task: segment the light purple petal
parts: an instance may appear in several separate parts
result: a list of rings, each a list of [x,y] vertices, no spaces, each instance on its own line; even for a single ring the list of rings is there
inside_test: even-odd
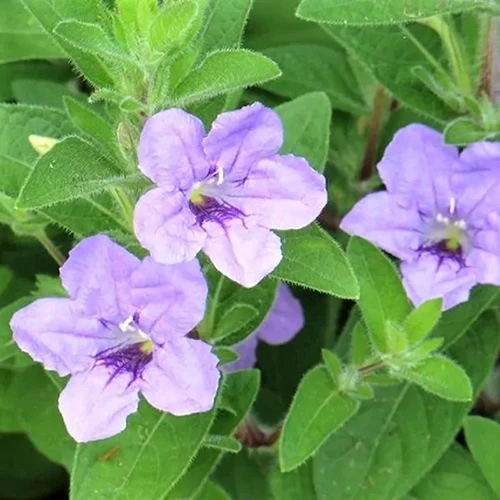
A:
[[[392,195],[387,192],[378,192],[364,196],[342,220],[340,227],[348,233],[362,237],[372,242],[397,257],[404,260],[414,260],[417,256],[417,250],[426,241],[423,232],[426,228],[424,220],[420,216],[414,203],[409,200]],[[404,205],[406,200],[408,204]]]
[[[139,264],[139,260],[122,247],[115,243],[105,235],[96,235],[83,240],[72,249],[68,259],[60,269],[62,284],[69,294],[79,305],[83,307],[87,315],[112,320],[121,317],[126,317],[131,311],[129,292],[129,279],[132,272]]]
[[[220,114],[213,124],[211,130],[203,142],[203,146],[206,156],[210,163],[223,169],[226,178],[234,181],[241,180],[245,178],[249,168],[259,160],[275,155],[283,143],[283,129],[281,121],[277,113],[259,103],[255,103],[237,110]]]
[[[484,164],[490,160],[497,160],[497,166],[500,159],[500,142],[490,142],[484,141],[472,144],[467,147],[461,152],[460,157],[461,162],[466,164],[469,168],[477,168],[481,169],[484,168]]]
[[[245,287],[253,287],[277,267],[282,258],[280,239],[268,229],[259,227],[246,228],[239,219],[233,219],[224,226],[214,223],[207,223],[205,226],[208,236],[204,251],[218,270],[226,276]]]
[[[194,215],[190,210],[186,198],[180,191],[168,192],[158,188],[145,193],[137,202],[134,215],[134,230],[137,238],[143,247],[149,250],[152,256],[160,262],[171,264],[193,260],[202,247],[206,238],[206,234],[197,223]]]
[[[218,359],[211,351],[211,346],[199,340],[184,338],[180,338],[169,341],[161,348],[155,351],[152,362],[147,365],[142,375],[141,390],[144,396],[153,407],[179,416],[208,411],[213,407],[219,381],[220,374],[217,368]]]
[[[272,307],[264,321],[256,332],[258,338],[272,345],[278,345],[286,343],[293,339],[304,326],[304,316],[301,304],[293,295],[290,288],[285,284],[281,283],[278,289],[275,301]]]
[[[312,169],[305,159],[289,155],[282,156],[276,155],[268,159],[261,160],[250,169],[244,183],[229,184],[225,190],[224,199],[239,209],[258,224],[271,229],[298,229],[306,226],[312,222],[320,213],[327,201],[326,182],[324,176]]]
[[[472,242],[472,248],[466,258],[466,264],[475,269],[478,281],[481,283],[486,283],[500,285],[500,222],[498,213],[492,213],[484,222],[483,229],[479,230],[474,236]]]
[[[227,373],[238,370],[242,370],[251,368],[256,365],[257,357],[257,352],[258,338],[255,332],[241,342],[233,346],[234,351],[239,355],[239,359],[232,363],[224,366],[221,368]]]
[[[160,264],[148,256],[141,264],[132,276],[131,281],[133,303],[139,315],[139,325],[143,331],[148,332],[157,343],[161,344],[175,336],[184,336],[203,319],[208,292],[208,288],[199,264],[196,260],[190,262],[174,265]]]
[[[205,134],[202,122],[194,116],[180,109],[170,109],[154,115],[147,120],[142,131],[139,144],[139,167],[141,171],[159,186],[168,189],[188,190],[192,187],[193,183],[206,177],[209,167],[204,155],[202,147],[202,141]]]
[[[423,254],[419,260],[409,263],[404,261],[401,265],[404,286],[411,301],[416,305],[433,298],[444,297],[443,309],[448,309],[467,300],[471,289],[477,282],[475,271],[449,259],[440,260],[439,256]]]
[[[126,373],[111,378],[108,369],[103,366],[98,366],[90,370],[73,376],[59,396],[59,408],[69,433],[76,441],[81,443],[108,438],[123,431],[126,426],[126,420],[129,415],[137,411],[139,387],[137,383],[130,384],[130,375]]]
[[[92,357],[115,339],[115,334],[103,326],[99,320],[85,317],[75,303],[69,299],[63,298],[42,298],[16,312],[12,318],[10,323],[13,333],[13,338],[20,348],[35,360],[42,363],[47,370],[54,370],[61,376],[86,370],[92,365],[93,361]]]
[[[399,130],[385,150],[384,156],[378,166],[378,170],[389,192],[395,194],[406,195],[418,202],[419,210],[434,214],[447,212],[451,198],[455,196],[450,187],[450,174],[459,169],[458,154],[456,147],[445,144],[442,135],[429,127],[419,124],[411,124]]]

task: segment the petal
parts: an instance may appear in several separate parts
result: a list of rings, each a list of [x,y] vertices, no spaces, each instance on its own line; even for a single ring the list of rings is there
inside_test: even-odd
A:
[[[149,250],[152,256],[160,262],[170,264],[192,260],[201,249],[206,238],[206,234],[197,223],[194,215],[190,210],[185,197],[180,191],[168,192],[161,189],[153,189],[142,196],[136,204],[134,216],[134,230],[137,238],[143,247]]]
[[[476,274],[473,269],[466,267],[450,259],[440,260],[438,256],[423,254],[419,260],[410,263],[406,262],[401,264],[401,270],[403,277],[403,282],[410,300],[416,305],[433,298],[444,297],[444,309],[448,309],[467,300],[471,289],[477,282]]]
[[[220,374],[217,368],[218,359],[211,351],[211,346],[199,340],[180,338],[167,342],[164,347],[155,351],[152,362],[147,365],[142,375],[141,390],[144,396],[152,406],[158,409],[178,416],[209,411],[213,407],[219,381]]]
[[[484,168],[485,163],[489,163],[489,160],[497,160],[497,166],[500,159],[500,142],[492,142],[482,141],[470,145],[463,150],[460,155],[460,159],[462,163],[467,165],[470,168]]]
[[[223,274],[245,287],[253,287],[277,267],[282,258],[280,238],[267,229],[259,227],[246,228],[239,219],[234,219],[223,226],[217,223],[206,223],[205,225],[208,235],[204,250],[216,268]]]
[[[257,352],[258,338],[256,334],[254,333],[233,347],[235,351],[239,356],[238,360],[222,367],[223,371],[227,373],[239,370],[249,369],[256,365],[257,357]]]
[[[259,103],[255,103],[237,110],[220,114],[213,124],[211,130],[203,142],[203,147],[207,158],[211,164],[216,165],[224,170],[226,178],[236,180],[245,178],[249,168],[259,160],[275,155],[283,143],[283,129],[281,121],[276,112]]]
[[[267,159],[261,160],[251,168],[244,183],[235,183],[226,187],[223,197],[232,205],[238,208],[247,216],[255,220],[258,224],[271,229],[297,229],[307,226],[317,217],[327,202],[326,182],[324,176],[312,169],[305,159],[289,155],[282,156],[277,155]]]
[[[108,369],[103,366],[97,366],[88,371],[73,375],[59,397],[59,409],[69,433],[76,441],[81,443],[108,438],[117,434],[125,429],[127,416],[137,411],[139,399],[138,395],[139,387],[137,383],[131,383],[130,374],[117,375],[111,378]]]
[[[450,188],[450,174],[459,168],[457,147],[445,145],[442,134],[426,126],[419,124],[411,124],[399,130],[385,150],[384,156],[378,166],[378,170],[389,192],[395,194],[407,195],[418,202],[419,208],[427,213],[447,213],[451,198],[455,197]]]
[[[139,315],[138,323],[142,330],[149,333],[157,343],[162,344],[173,336],[184,336],[191,330],[203,319],[208,292],[207,284],[197,260],[175,265],[160,264],[148,256],[141,264],[132,276],[131,282],[133,303]]]
[[[141,134],[138,153],[140,170],[156,184],[168,189],[176,188],[182,190],[189,190],[195,181],[204,179],[208,173],[209,167],[204,155],[202,147],[202,141],[205,134],[202,122],[194,116],[180,109],[173,108],[156,114],[147,120]]]
[[[129,278],[134,269],[138,266],[140,261],[126,250],[104,235],[98,235],[84,239],[71,250],[68,259],[60,269],[60,273],[63,285],[71,297],[81,305],[87,314],[93,316],[110,320],[126,317],[131,311],[129,292]]]
[[[409,260],[415,259],[418,248],[424,243],[425,239],[423,232],[425,228],[425,222],[419,214],[416,206],[412,203],[405,204],[405,199],[392,195],[387,192],[378,192],[366,196],[360,200],[342,220],[340,226],[345,232],[362,237],[372,242],[400,259]]]
[[[476,270],[477,278],[480,283],[486,283],[500,285],[500,224],[499,217],[495,212],[487,218],[484,229],[477,232],[474,236],[472,242],[473,247],[467,256],[466,261],[467,265]]]
[[[109,345],[115,339],[115,334],[109,330],[97,319],[84,317],[75,302],[64,298],[42,298],[16,312],[12,318],[10,323],[13,333],[13,338],[20,348],[35,360],[42,363],[47,370],[54,370],[61,376],[86,370],[93,364],[93,356]]]
[[[282,283],[279,287],[275,301],[271,309],[266,318],[256,332],[258,338],[272,345],[278,345],[286,343],[294,338],[304,326],[304,316],[301,304],[293,295],[290,289],[287,285]]]

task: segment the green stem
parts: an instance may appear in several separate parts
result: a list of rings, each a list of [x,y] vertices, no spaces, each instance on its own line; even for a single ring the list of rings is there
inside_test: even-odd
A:
[[[89,198],[86,200],[93,205],[99,210],[111,218],[127,232],[131,232],[131,228],[130,224],[126,224],[123,220],[119,219],[116,214],[109,210],[105,207],[91,198]]]
[[[64,256],[45,232],[41,232],[35,236],[45,249],[50,256],[54,259],[59,266],[62,266],[66,260]]]
[[[213,334],[214,327],[215,321],[215,317],[217,310],[217,306],[218,300],[225,278],[221,276],[214,291],[213,296],[209,300],[208,310],[209,312],[208,314],[197,327],[201,337],[205,340],[209,339]]]
[[[446,20],[437,16],[426,19],[424,22],[435,31],[440,36],[447,54],[457,87],[465,94],[472,93],[473,88],[468,69],[466,58],[464,52],[463,46],[459,39],[454,25],[452,25],[453,20]]]
[[[378,361],[365,366],[358,369],[358,373],[363,377],[368,375],[376,371],[385,367],[384,361],[380,360]]]
[[[110,189],[111,194],[124,214],[126,223],[130,225],[130,229],[132,227],[132,223],[133,217],[134,207],[132,203],[129,198],[124,191],[118,188]]]

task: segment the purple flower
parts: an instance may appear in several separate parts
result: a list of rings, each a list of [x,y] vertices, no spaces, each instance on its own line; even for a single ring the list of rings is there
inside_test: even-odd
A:
[[[139,144],[139,167],[158,187],[145,194],[137,204],[134,217],[135,233],[140,242],[158,262],[175,263],[192,260],[202,248],[218,270],[233,280],[247,287],[253,286],[276,267],[282,258],[280,240],[270,229],[284,230],[301,228],[313,222],[327,201],[324,177],[312,169],[305,159],[289,155],[277,155],[283,141],[282,125],[278,114],[258,103],[235,111],[221,114],[215,121],[208,135],[199,119],[179,109],[171,109],[156,114],[146,122]]]
[[[238,360],[224,367],[226,372],[245,369],[253,367],[256,362],[256,353],[258,341],[261,340],[271,345],[279,345],[287,343],[295,337],[304,326],[304,317],[302,308],[300,302],[293,296],[289,286],[280,283],[275,301],[267,316],[264,321],[257,330],[244,340],[233,347],[239,356]]]
[[[140,391],[152,406],[175,415],[186,415],[212,409],[220,375],[216,366],[218,361],[208,345],[201,341],[186,338],[186,334],[197,325],[204,315],[207,287],[197,261],[173,266],[158,264],[151,257],[141,261],[102,234],[84,240],[75,247],[60,272],[62,283],[71,298],[45,298],[37,300],[14,315],[10,323],[18,346],[50,370],[55,370],[60,376],[73,375],[59,397],[59,407],[69,432],[76,441],[85,442],[109,437],[125,429],[127,416],[137,410]]]
[[[444,308],[449,308],[468,299],[471,288],[478,283],[500,284],[500,228],[499,224],[500,168],[500,144],[482,142],[472,145],[459,154],[454,146],[446,145],[441,134],[423,125],[413,124],[399,130],[387,148],[378,168],[387,190],[369,195],[359,201],[343,220],[341,226],[345,231],[366,238],[400,259],[404,285],[412,302],[416,305],[433,297],[444,297]]]

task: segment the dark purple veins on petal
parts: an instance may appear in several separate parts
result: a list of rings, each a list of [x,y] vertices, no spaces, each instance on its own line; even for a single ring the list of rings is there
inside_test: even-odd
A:
[[[150,349],[144,349],[145,342],[135,342],[137,343],[128,344],[114,348],[107,349],[99,353],[96,357],[96,364],[104,366],[111,369],[111,380],[118,375],[128,373],[132,376],[132,381],[140,378],[146,366],[152,359],[153,354]]]
[[[197,221],[201,226],[204,222],[215,222],[222,225],[227,221],[236,218],[242,218],[244,215],[242,211],[227,203],[208,196],[202,196],[202,200],[198,202],[189,201],[189,208],[196,217]]]

